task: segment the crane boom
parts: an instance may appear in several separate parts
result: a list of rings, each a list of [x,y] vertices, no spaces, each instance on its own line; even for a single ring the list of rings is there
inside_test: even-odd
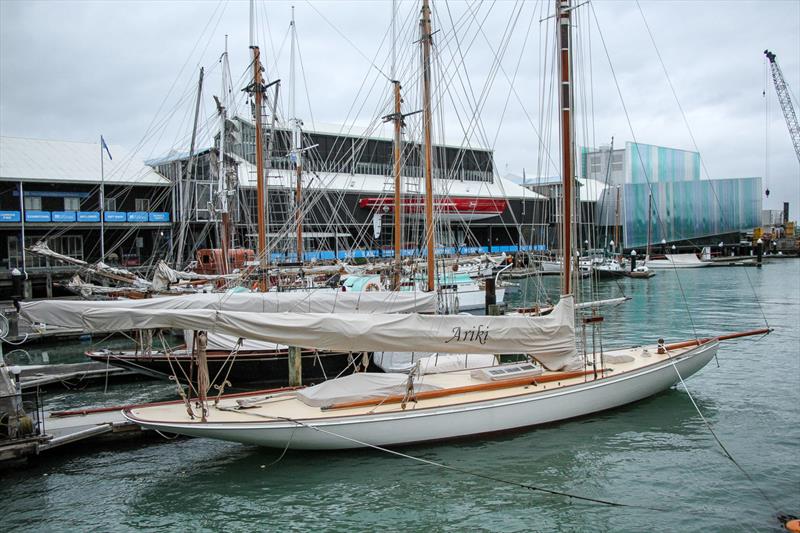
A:
[[[784,79],[783,74],[776,60],[776,55],[768,50],[763,51],[770,62],[771,73],[780,104],[787,124],[794,148],[799,162],[800,162],[800,127],[790,96],[789,90]]]

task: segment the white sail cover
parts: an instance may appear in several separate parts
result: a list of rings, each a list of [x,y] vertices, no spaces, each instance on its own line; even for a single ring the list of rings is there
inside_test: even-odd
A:
[[[101,301],[71,300],[41,300],[20,303],[20,314],[32,323],[41,323],[53,326],[73,328],[83,328],[81,313],[88,309],[111,308],[123,313],[134,310],[197,310],[206,309],[260,313],[372,313],[379,312],[388,313],[435,312],[437,303],[435,293],[408,292],[343,292],[322,290],[307,292],[227,293],[205,293],[142,299],[128,299]],[[134,325],[133,329],[142,329]]]
[[[290,313],[255,313],[201,309],[191,310],[95,308],[83,312],[84,326],[90,331],[172,328],[199,330],[307,348],[347,351],[425,351],[443,353],[531,354],[549,369],[558,369],[575,364],[574,309],[573,298],[569,296],[562,299],[549,315],[533,317],[521,316],[427,315],[416,314]]]
[[[407,392],[408,375],[400,373],[356,373],[350,375],[326,381],[314,386],[296,391],[297,397],[307,405],[315,407],[328,407],[337,404],[367,400],[376,400],[383,399],[389,396],[403,395]],[[443,388],[414,379],[414,391],[419,392],[437,390]]]
[[[239,274],[219,275],[204,275],[191,272],[178,271],[169,267],[165,261],[162,260],[157,263],[153,276],[152,285],[155,290],[161,291],[165,291],[169,289],[170,285],[179,283],[179,281],[184,280],[190,281],[197,280],[206,280],[211,281],[221,279],[236,279],[240,277]]]
[[[240,337],[218,333],[208,333],[206,348],[210,351],[232,351],[238,343]],[[242,351],[264,351],[283,350],[288,346],[272,342],[267,342],[248,339],[244,339],[239,348]],[[191,350],[193,346],[194,334],[194,330],[183,330],[183,336],[185,345]]]

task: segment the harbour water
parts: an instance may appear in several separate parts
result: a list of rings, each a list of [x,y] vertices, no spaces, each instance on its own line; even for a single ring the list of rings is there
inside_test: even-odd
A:
[[[723,343],[717,360],[681,386],[631,406],[589,417],[488,439],[403,448],[403,453],[519,484],[617,502],[623,507],[591,503],[444,469],[376,451],[324,453],[288,452],[202,439],[178,439],[74,451],[39,459],[31,468],[0,472],[0,512],[5,530],[46,531],[128,530],[261,531],[306,530],[347,531],[383,530],[602,531],[780,531],[776,513],[800,514],[800,261],[788,259],[766,264],[761,269],[724,267],[661,272],[650,280],[602,281],[592,297],[632,296],[631,302],[604,310],[603,347],[655,342],[661,336],[668,342],[769,326],[776,330],[768,336]],[[167,383],[141,382],[69,392],[51,393],[45,401],[50,409],[172,398],[175,392]],[[87,343],[31,350],[34,361],[44,349],[53,362],[79,361]],[[751,476],[753,483],[726,457],[692,404],[689,393],[728,451]],[[544,280],[551,293],[557,294],[556,279]],[[508,297],[513,303],[527,288]]]

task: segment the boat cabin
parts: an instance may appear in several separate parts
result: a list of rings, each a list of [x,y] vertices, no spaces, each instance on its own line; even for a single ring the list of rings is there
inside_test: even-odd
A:
[[[213,249],[199,249],[196,254],[197,265],[195,269],[195,273],[208,275],[223,274],[222,264],[223,260],[222,250],[218,248]],[[247,264],[255,261],[255,252],[251,249],[243,249],[240,248],[228,250],[228,261],[229,269],[231,270],[244,268]]]

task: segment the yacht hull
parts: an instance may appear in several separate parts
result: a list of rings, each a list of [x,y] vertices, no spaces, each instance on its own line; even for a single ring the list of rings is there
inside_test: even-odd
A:
[[[193,436],[219,439],[270,447],[315,450],[326,450],[356,448],[372,445],[387,446],[453,439],[514,430],[583,416],[635,402],[665,390],[679,382],[679,375],[685,378],[702,369],[716,354],[718,342],[709,342],[672,358],[660,361],[626,372],[562,387],[534,386],[532,392],[482,401],[465,402],[439,407],[415,408],[383,413],[365,413],[323,418],[309,418],[301,421],[274,419],[252,415],[253,422],[233,423],[164,422],[142,419],[129,411],[123,412],[128,419],[147,428]]]

